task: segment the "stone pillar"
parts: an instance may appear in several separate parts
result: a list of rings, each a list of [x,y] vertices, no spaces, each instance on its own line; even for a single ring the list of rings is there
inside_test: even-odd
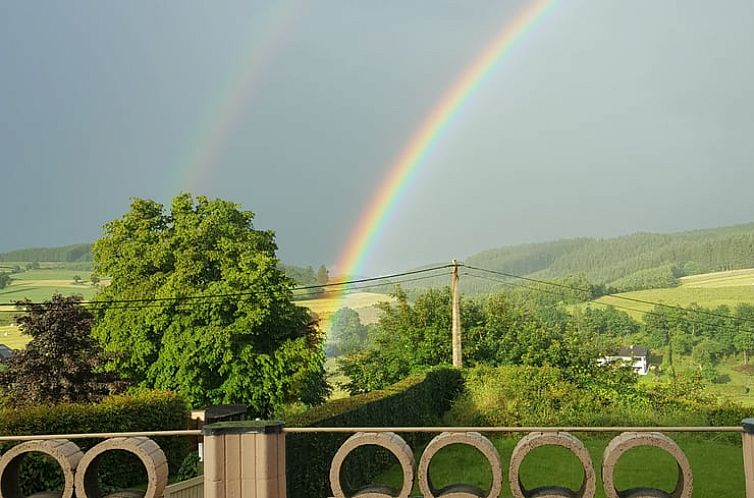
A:
[[[747,418],[742,421],[742,426],[744,430],[742,437],[743,441],[743,461],[744,465],[746,498],[754,498],[754,418]]]
[[[228,421],[203,426],[204,442],[204,498],[286,498],[285,436],[282,431],[283,423],[275,421]]]

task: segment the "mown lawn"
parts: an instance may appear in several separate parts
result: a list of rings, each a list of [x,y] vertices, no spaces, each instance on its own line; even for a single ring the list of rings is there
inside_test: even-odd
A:
[[[741,498],[745,497],[742,453],[741,446],[727,441],[711,439],[707,436],[681,434],[673,437],[687,455],[694,475],[694,498]],[[637,448],[624,454],[616,470],[616,484],[619,490],[636,487],[654,487],[671,491],[675,485],[677,473],[675,462],[667,453],[655,448]],[[555,447],[542,447],[530,452],[521,469],[523,483],[529,489],[547,485],[566,486],[578,490],[583,474],[579,462],[567,449]],[[441,450],[433,459],[430,469],[430,477],[437,488],[455,483],[471,484],[487,490],[491,479],[489,468],[483,456],[476,450],[458,445],[454,445]],[[589,451],[598,477],[597,497],[605,498],[600,477],[602,454],[611,437],[582,436],[582,440]],[[503,466],[503,491],[501,497],[511,497],[508,476],[508,464],[518,437],[500,437],[492,440],[500,455]],[[392,487],[400,487],[402,478],[399,467],[396,465],[376,479],[374,483],[383,483]],[[417,466],[421,456],[421,452],[415,452]],[[413,493],[418,496],[420,491],[416,484]]]

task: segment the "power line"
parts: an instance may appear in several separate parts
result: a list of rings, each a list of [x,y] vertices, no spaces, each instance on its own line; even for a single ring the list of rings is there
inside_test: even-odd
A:
[[[239,291],[241,292],[183,296],[161,297],[106,300],[97,300],[81,301],[79,304],[89,306],[109,306],[113,304],[138,303],[150,303],[178,301],[199,301],[219,298],[240,297],[257,294],[257,292],[251,291]],[[380,281],[382,280],[395,279],[405,276],[414,275],[450,268],[452,265],[448,264],[428,268],[372,277],[312,285],[292,287],[291,291],[304,290],[312,290],[325,288],[349,286],[355,284]],[[43,305],[43,302],[24,302],[22,306],[29,305]],[[391,284],[391,282],[384,282],[386,283],[374,285],[374,287]],[[352,287],[344,290],[367,288],[368,286],[363,287]],[[398,283],[412,281],[410,278],[396,282]],[[15,312],[15,310],[0,310],[0,312]],[[442,276],[438,274],[430,277],[435,277]]]
[[[357,290],[381,287],[392,285],[396,285],[409,282],[420,281],[440,277],[445,275],[443,274],[434,274],[425,276],[410,278],[411,279],[392,280],[387,282],[371,284],[367,285],[350,287],[346,290]],[[302,294],[294,294],[294,298],[297,298],[301,296],[313,295],[313,297],[322,293],[312,291],[308,293]]]

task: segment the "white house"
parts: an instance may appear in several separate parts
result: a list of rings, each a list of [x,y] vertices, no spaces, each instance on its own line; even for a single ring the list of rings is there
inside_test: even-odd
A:
[[[613,355],[608,355],[598,359],[598,363],[602,365],[616,361],[620,361],[627,365],[631,365],[635,372],[640,375],[647,375],[649,371],[649,351],[647,347],[631,345],[619,348]]]

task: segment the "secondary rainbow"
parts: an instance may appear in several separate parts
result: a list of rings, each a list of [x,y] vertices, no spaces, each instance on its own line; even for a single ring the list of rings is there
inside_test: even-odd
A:
[[[501,29],[484,49],[446,92],[412,136],[403,150],[390,167],[388,176],[379,188],[354,229],[336,266],[336,271],[340,274],[348,276],[359,275],[386,223],[426,157],[458,112],[494,67],[547,9],[554,0],[534,0],[527,4],[513,19],[506,22]]]
[[[266,9],[259,9],[255,20],[250,23],[247,38],[238,51],[239,61],[212,98],[205,113],[193,135],[168,180],[167,190],[172,196],[179,191],[200,193],[204,186],[206,176],[220,165],[229,140],[248,108],[270,62],[279,57],[296,26],[308,10],[307,3],[302,0],[280,0],[270,4]]]

